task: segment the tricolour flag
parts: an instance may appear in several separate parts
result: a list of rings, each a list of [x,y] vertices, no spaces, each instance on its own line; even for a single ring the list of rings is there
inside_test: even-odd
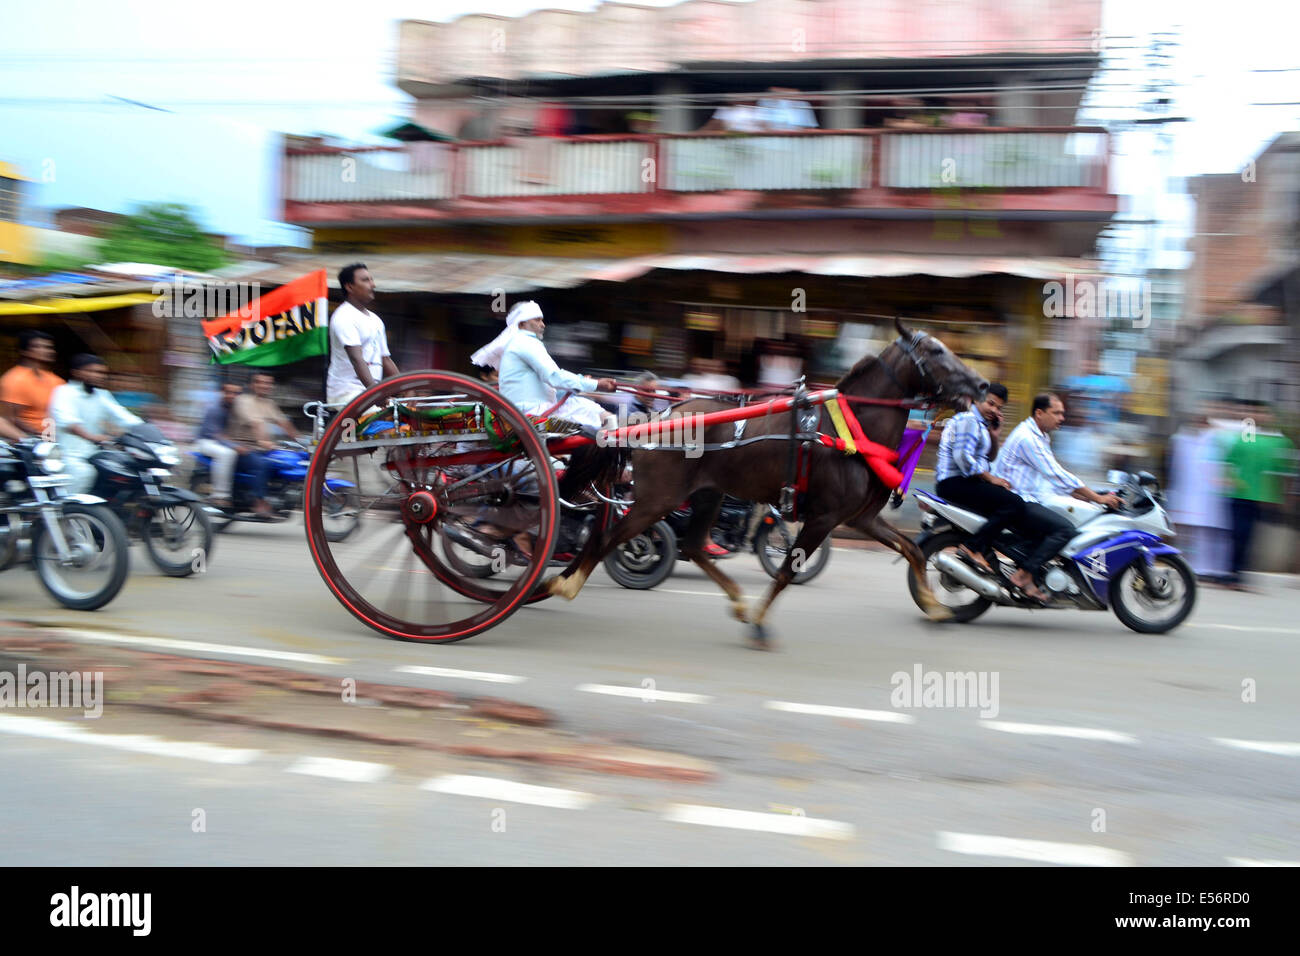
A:
[[[264,367],[284,365],[310,357],[327,355],[329,351],[328,324],[327,273],[322,269],[297,279],[251,302],[248,307],[203,323],[203,331],[213,351],[212,364],[241,364]]]

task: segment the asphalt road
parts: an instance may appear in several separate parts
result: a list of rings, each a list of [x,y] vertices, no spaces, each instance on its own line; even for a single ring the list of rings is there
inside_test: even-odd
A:
[[[836,550],[823,577],[785,594],[770,619],[777,651],[751,652],[719,593],[698,569],[684,565],[656,592],[627,592],[598,572],[576,602],[547,601],[464,643],[439,647],[388,640],[361,627],[334,601],[309,561],[300,526],[242,526],[221,537],[204,573],[182,581],[158,576],[137,547],[126,590],[103,611],[83,615],[58,608],[21,567],[0,575],[0,605],[9,619],[80,631],[76,639],[135,640],[164,651],[177,639],[223,646],[191,653],[354,678],[496,696],[548,708],[574,738],[684,754],[713,764],[713,780],[685,783],[466,758],[158,718],[151,731],[166,740],[207,742],[236,754],[226,763],[44,737],[30,715],[0,710],[0,746],[9,779],[0,803],[6,864],[203,863],[1010,864],[1224,865],[1228,861],[1300,861],[1300,822],[1293,809],[1300,782],[1300,718],[1293,700],[1300,673],[1294,578],[1264,577],[1257,595],[1204,589],[1190,622],[1168,636],[1137,636],[1103,613],[993,610],[969,626],[925,622],[908,597],[902,565],[883,552]],[[901,677],[974,672],[988,693],[984,701],[896,699]],[[743,555],[724,564],[752,596],[767,584],[755,559]],[[451,668],[469,675],[411,673],[409,667]]]

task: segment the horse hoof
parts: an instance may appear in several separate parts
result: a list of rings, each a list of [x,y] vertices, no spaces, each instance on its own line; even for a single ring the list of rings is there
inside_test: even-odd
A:
[[[566,588],[567,581],[562,575],[558,575],[547,580],[543,586],[549,595],[562,597],[568,600],[572,599]]]
[[[767,631],[763,625],[759,624],[752,624],[750,630],[750,636],[748,645],[751,649],[768,651],[772,650]]]
[[[938,622],[946,622],[951,620],[954,616],[952,610],[944,605],[936,602],[927,612],[927,616],[931,621]]]
[[[744,604],[738,602],[732,605],[731,613],[732,617],[744,625],[750,622]]]

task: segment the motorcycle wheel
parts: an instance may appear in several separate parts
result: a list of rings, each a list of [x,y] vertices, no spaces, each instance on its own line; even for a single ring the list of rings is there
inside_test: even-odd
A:
[[[659,585],[671,575],[678,556],[678,548],[676,536],[669,524],[661,520],[634,538],[617,547],[606,556],[603,563],[606,571],[615,582],[625,588],[639,590],[651,589]]]
[[[934,536],[920,544],[926,564],[927,582],[936,599],[952,613],[952,622],[963,623],[976,619],[992,606],[993,602],[933,567],[929,560],[937,553],[950,549],[954,551],[966,540],[966,534],[956,531],[947,531]],[[915,574],[909,565],[908,574],[908,586],[914,601],[921,610],[927,610],[919,598],[920,588]],[[957,601],[957,597],[965,597],[963,601]],[[944,597],[953,598],[952,604]]]
[[[206,500],[210,495],[212,490],[209,475],[196,473],[191,478],[189,485],[190,490]],[[235,520],[231,511],[225,511],[219,516],[209,516],[209,523],[215,532],[221,533],[229,529]]]
[[[22,518],[20,514],[10,513],[0,515],[0,571],[6,570],[13,564],[17,557],[20,540],[22,536]]]
[[[38,516],[32,527],[32,564],[43,586],[63,606],[76,610],[94,610],[110,602],[122,588],[129,570],[128,535],[121,521],[105,505],[66,504],[59,521],[63,537],[75,554],[73,567],[65,567],[60,564],[57,549],[43,518]],[[76,576],[83,571],[86,579],[82,583]]]
[[[174,577],[186,577],[205,567],[212,555],[214,532],[212,519],[199,503],[182,502],[153,510],[144,523],[144,543],[151,559],[164,574]]]
[[[342,542],[357,529],[360,519],[360,495],[354,491],[338,493],[326,491],[322,495],[322,523],[326,539],[331,542]]]
[[[755,535],[754,544],[760,563],[767,574],[775,579],[796,536],[793,530],[786,522],[772,524],[762,524]],[[804,584],[814,579],[824,570],[830,558],[831,550],[829,537],[814,552],[811,558],[804,560],[802,570],[796,572],[791,583]]]
[[[1117,618],[1126,626],[1135,632],[1153,634],[1164,633],[1180,625],[1191,614],[1196,598],[1196,582],[1194,573],[1184,559],[1177,555],[1161,554],[1152,558],[1151,574],[1157,586],[1166,589],[1166,594],[1149,594],[1137,567],[1140,557],[1129,564],[1113,577],[1109,585],[1109,603]],[[1152,616],[1152,609],[1164,609],[1169,613]]]

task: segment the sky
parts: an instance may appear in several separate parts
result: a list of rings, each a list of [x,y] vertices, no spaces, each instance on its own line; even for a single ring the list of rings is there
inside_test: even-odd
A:
[[[12,162],[33,180],[32,202],[47,208],[76,205],[122,211],[141,201],[183,201],[199,207],[205,227],[253,243],[292,242],[299,231],[276,223],[275,167],[280,132],[325,133],[352,141],[382,142],[375,132],[406,113],[410,99],[392,84],[400,19],[448,20],[472,12],[517,16],[541,7],[590,11],[598,3],[535,0],[369,0],[365,4],[320,0],[307,5],[225,0],[219,5],[174,3],[163,0],[46,0],[6,6],[0,45],[0,161]],[[1181,43],[1170,71],[1176,85],[1175,113],[1191,121],[1170,127],[1174,148],[1166,161],[1154,158],[1148,133],[1122,138],[1114,177],[1117,190],[1142,197],[1161,173],[1176,177],[1237,170],[1279,131],[1300,128],[1299,4],[1262,0],[1167,2],[1163,0],[1105,0],[1102,28],[1117,64],[1134,68],[1114,75],[1125,83],[1142,79],[1141,65],[1125,47],[1144,42],[1149,32],[1180,25]],[[1098,92],[1098,106],[1131,104],[1138,98],[1129,90]],[[677,0],[637,0],[641,5],[668,6]],[[1114,109],[1096,111],[1095,118],[1123,115]],[[1287,106],[1250,105],[1270,101],[1290,102]]]

